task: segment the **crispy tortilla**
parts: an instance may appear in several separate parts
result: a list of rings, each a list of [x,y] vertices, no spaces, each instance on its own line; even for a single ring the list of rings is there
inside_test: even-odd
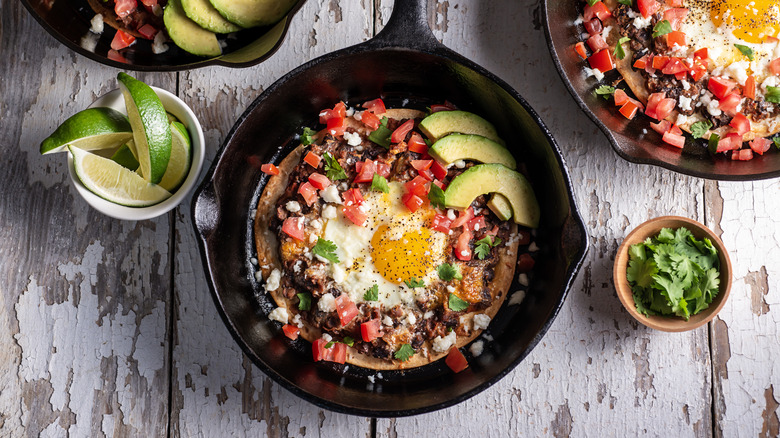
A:
[[[275,269],[282,270],[279,254],[279,242],[275,232],[269,226],[276,212],[276,202],[285,192],[291,174],[300,161],[304,151],[304,146],[300,145],[277,165],[281,173],[270,178],[258,202],[254,226],[255,241],[258,263],[265,279]],[[494,280],[488,285],[492,298],[492,305],[483,311],[464,313],[461,317],[461,326],[471,328],[474,315],[483,313],[489,315],[492,320],[505,300],[514,275],[519,243],[515,238],[510,245],[500,245],[498,252],[498,262],[494,269]],[[378,370],[392,370],[413,368],[429,364],[446,356],[449,350],[442,353],[434,353],[430,340],[426,341],[421,349],[407,361],[381,359],[359,353],[355,348],[348,347],[346,362],[360,367]],[[280,287],[269,293],[278,306],[287,309],[290,320],[299,312],[296,305],[285,297]],[[388,109],[386,114],[387,118],[399,120],[422,117],[423,113],[417,110],[399,109]],[[322,330],[305,322],[299,334],[306,340],[312,342],[322,337]],[[471,329],[467,336],[457,336],[456,347],[462,347],[475,339],[482,331]],[[363,134],[367,133],[364,125],[348,118],[349,126]],[[517,225],[512,223],[511,234],[517,233]]]

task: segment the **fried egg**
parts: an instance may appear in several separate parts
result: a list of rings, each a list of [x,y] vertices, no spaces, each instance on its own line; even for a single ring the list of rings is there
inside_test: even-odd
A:
[[[780,56],[780,48],[776,39],[780,34],[780,4],[775,0],[689,0],[684,5],[690,10],[680,28],[686,35],[689,58],[698,49],[707,48],[714,69],[713,74],[731,77],[743,86],[748,75],[753,75],[759,84],[769,75],[768,63]],[[735,45],[744,46],[752,50],[752,60]]]
[[[389,193],[373,191],[365,193],[361,209],[369,216],[363,226],[356,226],[340,212],[333,218],[327,220],[324,225],[322,238],[336,243],[339,262],[329,264],[330,276],[355,303],[365,302],[364,295],[374,284],[378,285],[379,299],[370,303],[382,304],[389,308],[399,304],[412,304],[416,293],[425,293],[424,288],[411,289],[404,283],[412,279],[421,280],[427,285],[438,280],[437,267],[446,261],[448,246],[448,235],[428,228],[435,213],[433,209],[426,205],[411,213],[401,200],[404,192],[402,183],[390,182]]]

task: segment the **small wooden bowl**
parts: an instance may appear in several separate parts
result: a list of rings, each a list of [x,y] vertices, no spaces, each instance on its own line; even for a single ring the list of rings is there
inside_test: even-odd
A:
[[[730,292],[732,281],[732,265],[725,247],[720,238],[704,225],[688,218],[676,216],[665,216],[655,218],[641,224],[628,234],[617,251],[613,271],[614,284],[620,301],[626,309],[636,320],[653,329],[669,332],[679,332],[691,330],[701,326],[712,320],[724,305]],[[639,243],[659,233],[662,228],[674,228],[687,227],[698,240],[706,236],[717,250],[720,262],[720,291],[708,308],[703,310],[697,314],[691,316],[689,320],[674,316],[647,316],[637,312],[631,288],[627,279],[627,268],[629,260],[628,250],[631,245]]]

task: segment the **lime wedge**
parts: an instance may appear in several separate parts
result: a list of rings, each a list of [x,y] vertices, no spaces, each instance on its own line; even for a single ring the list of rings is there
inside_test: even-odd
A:
[[[74,147],[68,147],[73,157],[73,161],[76,175],[86,188],[97,195],[111,202],[132,207],[141,207],[156,204],[171,196],[169,192],[158,185],[149,183],[136,173],[118,164],[111,160]]]
[[[108,149],[118,147],[133,137],[131,125],[123,114],[111,108],[98,107],[84,110],[75,114],[63,122],[48,138],[44,139],[40,146],[40,154],[46,154],[64,151],[68,144],[86,150]]]
[[[191,144],[189,135],[185,126],[178,121],[171,122],[172,142],[171,154],[167,169],[159,185],[168,191],[172,192],[179,187],[189,173],[191,160]]]
[[[137,170],[140,165],[133,152],[127,144],[125,144],[118,149],[111,157],[110,159],[128,169],[133,171]]]
[[[117,77],[123,94],[128,115],[133,132],[133,138],[137,154],[136,156],[140,164],[140,173],[148,181],[156,184],[160,182],[167,168],[171,152],[171,133],[167,114],[158,96],[148,85],[120,71]]]

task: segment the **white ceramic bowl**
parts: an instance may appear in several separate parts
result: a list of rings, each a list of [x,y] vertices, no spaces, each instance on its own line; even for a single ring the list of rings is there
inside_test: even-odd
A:
[[[189,173],[181,186],[167,199],[157,204],[145,207],[131,207],[119,205],[106,200],[89,191],[80,181],[75,173],[72,155],[68,151],[68,166],[70,178],[78,192],[87,203],[95,209],[108,216],[119,219],[128,220],[143,220],[153,218],[166,213],[174,208],[192,191],[196,184],[204,162],[205,141],[201,125],[193,112],[183,101],[173,94],[165,90],[155,87],[151,87],[160,98],[165,109],[179,119],[187,128],[191,138],[192,146],[191,165]],[[115,89],[94,101],[89,107],[110,107],[126,115],[124,99],[119,89]]]

